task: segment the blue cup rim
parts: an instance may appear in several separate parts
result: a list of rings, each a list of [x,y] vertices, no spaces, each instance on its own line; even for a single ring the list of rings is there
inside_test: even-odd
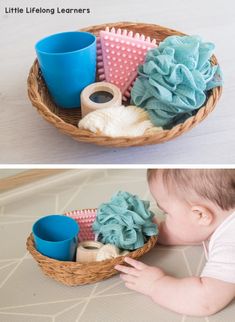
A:
[[[66,55],[75,53],[83,51],[90,47],[94,44],[96,40],[96,36],[93,34],[89,32],[81,31],[65,31],[67,32],[63,32],[52,34],[48,36],[44,37],[36,42],[35,46],[35,50],[38,52],[43,53],[43,54],[51,56],[52,55]],[[49,53],[45,51],[43,51],[37,48],[39,44],[47,39],[52,38],[58,35],[67,34],[75,34],[73,33],[87,34],[93,37],[93,40],[90,45],[87,46],[83,48],[72,51],[65,52],[59,53]]]
[[[80,230],[80,227],[78,223],[72,218],[64,215],[54,214],[55,215],[51,214],[53,215],[48,215],[40,218],[34,223],[32,229],[33,235],[37,237],[39,239],[45,242],[52,243],[63,243],[67,241],[69,241],[75,237],[77,237],[78,234]],[[49,240],[44,239],[37,235],[35,231],[36,224],[37,226],[39,222],[44,220],[45,219],[49,217],[59,217],[68,218],[65,220],[72,222],[76,224],[76,232],[69,238],[57,241]]]

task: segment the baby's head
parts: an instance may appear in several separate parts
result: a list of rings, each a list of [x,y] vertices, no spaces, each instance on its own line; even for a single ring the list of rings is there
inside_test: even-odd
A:
[[[167,214],[165,222],[169,231],[176,237],[186,242],[200,242],[207,239],[222,222],[226,219],[228,215],[235,211],[235,169],[149,169],[147,173],[148,181],[150,190],[159,207]]]

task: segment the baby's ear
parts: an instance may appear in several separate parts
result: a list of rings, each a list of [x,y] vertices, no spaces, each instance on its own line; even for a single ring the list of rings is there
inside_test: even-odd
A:
[[[214,218],[213,214],[208,208],[201,206],[193,206],[191,209],[191,210],[193,214],[193,220],[198,224],[202,226],[209,226],[212,222]]]

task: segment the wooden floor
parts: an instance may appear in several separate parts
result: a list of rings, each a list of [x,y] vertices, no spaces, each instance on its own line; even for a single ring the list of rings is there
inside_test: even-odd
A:
[[[0,170],[6,175],[2,176],[2,178],[0,174],[0,193],[12,189],[25,185],[50,176],[62,173],[63,172],[67,170],[57,169],[47,169],[27,170],[22,170],[22,172],[11,175],[11,170],[4,169],[6,170]],[[7,177],[7,173],[7,172],[9,173]]]

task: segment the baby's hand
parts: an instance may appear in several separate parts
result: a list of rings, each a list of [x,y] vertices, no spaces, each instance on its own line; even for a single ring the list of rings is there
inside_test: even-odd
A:
[[[126,282],[125,285],[128,288],[150,296],[152,295],[153,289],[155,282],[162,278],[165,274],[162,270],[156,267],[149,266],[141,262],[140,262],[128,257],[125,257],[124,261],[133,267],[129,267],[121,265],[116,265],[115,268],[116,270],[120,271],[125,274],[120,274],[120,277]]]

